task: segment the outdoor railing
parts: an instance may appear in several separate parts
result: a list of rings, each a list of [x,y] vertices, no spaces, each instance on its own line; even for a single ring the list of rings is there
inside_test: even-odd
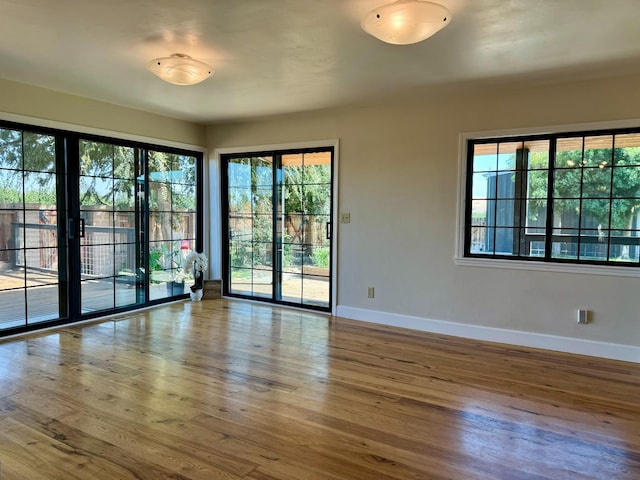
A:
[[[86,226],[85,232],[80,251],[82,271],[82,275],[101,277],[114,275],[121,266],[132,268],[136,265],[134,247],[136,240],[135,229],[128,227],[116,227]],[[13,265],[19,267],[58,272],[58,236],[57,225],[45,224],[12,222],[13,238],[15,245],[12,246],[14,255]],[[20,234],[24,228],[24,237]]]

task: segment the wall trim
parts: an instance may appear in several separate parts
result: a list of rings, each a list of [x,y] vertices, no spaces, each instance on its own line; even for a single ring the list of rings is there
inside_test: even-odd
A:
[[[94,127],[84,126],[84,125],[40,118],[0,111],[0,120],[39,127],[90,135],[107,137],[127,141],[144,143],[161,146],[186,150],[201,152],[206,156],[207,148],[203,146],[153,137]],[[150,113],[148,112],[139,111],[143,113]]]
[[[599,275],[622,277],[640,277],[640,268],[634,267],[624,267],[612,265],[594,265],[562,263],[520,260],[505,260],[501,259],[469,257],[463,258],[457,256],[454,260],[455,265],[469,267],[495,268],[536,271]]]
[[[392,313],[344,306],[337,306],[338,316],[349,319],[434,333],[466,338],[562,352],[566,353],[592,356],[616,360],[640,363],[640,346],[625,345],[544,334],[475,325],[396,314]]]

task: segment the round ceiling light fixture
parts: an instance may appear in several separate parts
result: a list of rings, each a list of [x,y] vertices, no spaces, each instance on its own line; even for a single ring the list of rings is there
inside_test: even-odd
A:
[[[194,59],[187,55],[179,53],[175,53],[168,57],[157,58],[150,61],[148,65],[149,70],[164,81],[177,85],[193,85],[201,82],[213,75],[213,71],[212,67],[205,63]]]
[[[384,42],[397,45],[406,45],[420,42],[430,37],[450,23],[451,15],[448,9],[442,5],[427,1],[419,0],[398,0],[392,3],[376,8],[363,17],[361,24],[364,31]]]

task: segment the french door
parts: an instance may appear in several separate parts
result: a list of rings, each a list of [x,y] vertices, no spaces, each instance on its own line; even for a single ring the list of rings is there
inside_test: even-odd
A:
[[[131,309],[185,295],[191,275],[182,269],[185,258],[193,250],[201,251],[201,223],[197,219],[197,206],[201,204],[202,196],[197,179],[201,177],[202,157],[199,153],[160,149],[142,144],[127,144],[110,139],[84,138],[71,132],[52,131],[11,124],[0,125],[0,305],[0,336]]]
[[[331,311],[332,205],[333,148],[281,151],[226,155],[222,157],[223,173],[223,269],[224,273],[223,293],[228,296],[242,297],[327,311]]]

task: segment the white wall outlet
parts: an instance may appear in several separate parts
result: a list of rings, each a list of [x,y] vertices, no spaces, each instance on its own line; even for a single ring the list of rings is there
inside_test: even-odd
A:
[[[350,222],[350,213],[341,213],[340,216],[340,222],[343,224],[349,224]]]
[[[368,287],[368,298],[374,298],[375,293],[374,288],[375,287]]]
[[[589,322],[589,311],[585,309],[579,309],[577,312],[577,323],[580,324],[588,324]]]

